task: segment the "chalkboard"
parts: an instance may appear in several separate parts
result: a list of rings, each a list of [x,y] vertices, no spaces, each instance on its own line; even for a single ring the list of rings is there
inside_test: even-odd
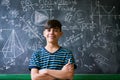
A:
[[[45,39],[42,34],[43,27],[45,22],[49,19],[56,19],[60,20],[62,24],[62,28],[64,33],[63,37],[59,40],[60,45],[69,49],[74,53],[75,60],[77,67],[77,68],[74,73],[81,74],[89,74],[87,73],[96,74],[109,74],[113,73],[117,74],[120,73],[120,9],[120,1],[118,0],[0,0],[0,74],[24,74],[29,73],[28,66],[29,60],[32,53],[39,48],[45,45]]]

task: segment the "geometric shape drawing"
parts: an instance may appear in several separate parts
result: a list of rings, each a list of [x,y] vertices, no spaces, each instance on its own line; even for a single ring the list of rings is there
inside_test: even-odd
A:
[[[45,15],[45,11],[44,13],[42,12],[35,11],[35,20],[34,20],[36,25],[43,23],[44,21],[48,19],[48,16]]]
[[[11,34],[5,44],[3,48],[2,49],[3,54],[5,58],[15,58],[24,53],[24,50],[18,37],[15,31],[16,30],[12,30]]]

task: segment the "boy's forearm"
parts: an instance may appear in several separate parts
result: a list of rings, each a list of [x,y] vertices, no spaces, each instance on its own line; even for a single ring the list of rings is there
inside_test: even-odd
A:
[[[44,76],[39,74],[40,73],[35,73],[37,74],[32,74],[31,79],[34,80],[38,80],[44,78]]]
[[[56,78],[63,79],[72,79],[73,78],[73,74],[75,73],[65,71],[63,70],[52,70],[48,69],[47,72],[48,74]]]
[[[34,80],[44,80],[42,79],[47,80],[54,80],[55,78],[47,74],[41,72],[36,69],[32,69],[31,72],[31,79]]]
[[[49,75],[45,75],[35,74],[32,78],[32,80],[54,80],[55,78]]]

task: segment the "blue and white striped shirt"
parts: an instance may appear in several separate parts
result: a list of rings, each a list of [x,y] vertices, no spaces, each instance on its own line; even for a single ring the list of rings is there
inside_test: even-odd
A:
[[[70,63],[72,64],[75,63],[73,55],[71,51],[65,48],[61,47],[55,52],[51,54],[51,53],[47,51],[43,46],[42,48],[41,48],[37,51],[32,54],[29,64],[29,68],[31,71],[32,68],[43,69],[50,69],[61,70],[64,65],[67,64],[69,59],[70,59]]]

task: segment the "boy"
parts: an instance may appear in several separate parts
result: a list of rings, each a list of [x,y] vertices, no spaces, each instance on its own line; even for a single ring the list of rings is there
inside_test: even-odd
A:
[[[72,52],[67,49],[60,46],[59,47],[58,41],[60,37],[61,37],[63,33],[61,27],[62,26],[60,22],[57,20],[48,20],[48,21],[45,25],[45,30],[44,28],[43,34],[46,39],[46,46],[41,48],[37,51],[34,53],[33,54],[30,60],[29,68],[31,71],[31,79],[34,80],[72,80],[74,73],[74,58]]]

